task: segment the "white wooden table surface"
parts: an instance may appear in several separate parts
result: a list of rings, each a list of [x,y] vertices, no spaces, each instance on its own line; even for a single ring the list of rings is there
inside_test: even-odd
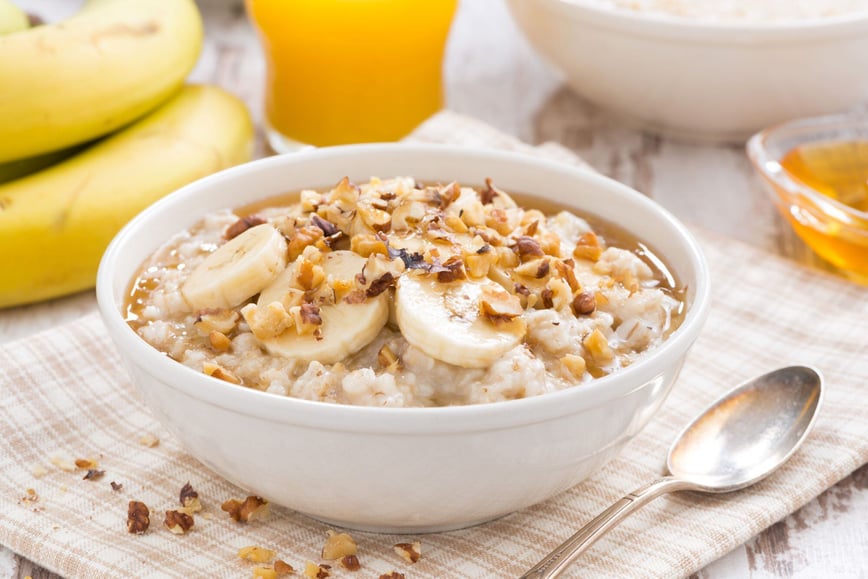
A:
[[[628,129],[579,98],[562,84],[558,75],[538,57],[520,35],[501,0],[462,0],[450,37],[446,64],[447,104],[453,110],[476,117],[529,142],[557,141],[578,153],[600,171],[651,196],[686,222],[804,261],[814,261],[809,252],[791,236],[753,174],[742,147],[686,144]],[[868,578],[868,466],[864,466],[790,516],[694,575],[700,579],[771,578]],[[198,0],[206,23],[206,46],[192,79],[221,85],[246,100],[257,122],[260,118],[263,66],[254,34],[245,18],[242,0]],[[92,291],[29,307],[0,310],[0,342],[18,338],[74,318],[96,308]],[[0,577],[43,579],[56,576],[0,547]],[[81,0],[17,0],[24,8],[53,23],[75,12]]]

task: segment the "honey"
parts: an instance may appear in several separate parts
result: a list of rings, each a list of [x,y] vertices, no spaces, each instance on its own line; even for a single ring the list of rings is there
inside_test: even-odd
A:
[[[783,213],[800,237],[818,254],[857,281],[868,284],[868,141],[823,141],[805,144],[789,150],[780,161],[780,165],[792,178],[824,196],[819,198],[803,195],[793,195],[778,191],[793,204]],[[824,198],[832,199],[839,204],[824,202]]]

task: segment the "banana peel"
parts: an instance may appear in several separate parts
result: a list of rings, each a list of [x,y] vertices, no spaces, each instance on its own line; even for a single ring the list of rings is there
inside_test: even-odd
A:
[[[248,111],[240,100],[217,87],[189,85],[156,111],[80,153],[45,170],[0,186],[0,307],[19,305],[56,297],[93,287],[100,258],[108,243],[125,223],[148,205],[176,189],[199,178],[250,159],[252,155],[253,127]]]

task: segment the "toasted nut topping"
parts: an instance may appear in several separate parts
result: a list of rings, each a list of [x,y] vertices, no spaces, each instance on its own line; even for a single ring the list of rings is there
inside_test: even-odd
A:
[[[231,346],[231,340],[224,334],[214,329],[209,335],[209,343],[214,350],[220,352],[225,352],[229,350]]]
[[[250,561],[258,563],[267,563],[273,560],[276,554],[275,551],[257,546],[249,546],[241,548],[238,552],[238,557]]]
[[[463,279],[466,279],[466,275],[461,257],[455,256],[449,258],[446,262],[442,264],[442,269],[438,269],[437,274],[437,280],[441,283],[448,283]]]
[[[492,288],[488,286],[483,286],[479,300],[480,313],[487,319],[494,324],[498,324],[510,321],[519,316],[524,312],[519,298],[501,289]]]
[[[203,372],[207,375],[234,384],[241,384],[241,380],[236,375],[219,365],[212,362],[207,362],[203,362]]]
[[[279,559],[274,561],[273,567],[278,577],[294,574],[295,570],[291,565],[282,560]]]
[[[306,291],[314,289],[320,286],[325,279],[325,273],[322,267],[314,264],[311,260],[305,259],[299,260],[295,274],[295,282],[299,288]]]
[[[350,249],[356,253],[363,257],[367,257],[373,254],[380,254],[387,255],[387,251],[386,244],[380,238],[373,234],[366,233],[362,233],[353,236],[350,241]]]
[[[268,567],[257,566],[253,568],[252,573],[252,577],[255,579],[276,579],[277,573],[275,569]]]
[[[350,535],[345,533],[338,533],[328,529],[326,541],[322,549],[321,555],[322,559],[329,560],[337,560],[348,555],[356,555],[357,551],[357,545]]]
[[[288,257],[290,262],[295,261],[305,248],[315,244],[324,237],[323,230],[315,226],[305,226],[297,229],[288,242]]]
[[[323,233],[325,237],[330,237],[342,232],[339,228],[334,224],[324,219],[314,212],[311,216],[311,224],[320,229]]]
[[[330,571],[331,567],[325,564],[317,564],[309,560],[305,562],[304,576],[313,579],[325,579],[331,576]]]
[[[346,569],[352,571],[360,570],[361,566],[359,560],[356,555],[348,555],[340,558],[340,565]]]
[[[366,297],[375,297],[383,293],[390,287],[394,287],[398,279],[390,272],[386,272],[379,278],[371,282],[371,283],[366,292]]]
[[[379,579],[405,579],[405,576],[403,574],[396,571],[392,571],[389,573],[380,574]]]
[[[227,335],[233,331],[239,319],[239,315],[237,311],[226,309],[211,309],[198,311],[197,320],[194,325],[200,336],[205,337],[209,336],[212,331],[217,331]]]
[[[586,362],[583,357],[573,354],[567,354],[560,359],[560,361],[568,372],[575,378],[581,378],[586,370]]]
[[[290,312],[284,303],[275,301],[261,307],[252,303],[246,305],[242,308],[241,312],[251,331],[259,340],[265,340],[279,335],[296,324],[296,321]],[[294,295],[303,296],[300,292]]]
[[[378,352],[377,358],[379,365],[383,368],[397,367],[400,361],[398,357],[387,344],[384,344]]]
[[[587,232],[579,237],[573,252],[573,256],[579,259],[584,259],[596,262],[600,257],[604,249],[597,235],[592,232]]]
[[[604,363],[610,361],[614,358],[614,353],[608,343],[607,339],[599,329],[596,329],[583,340],[583,344],[595,361]]]
[[[320,309],[318,305],[311,303],[304,303],[298,307],[298,313],[297,326],[301,333],[306,333],[303,328],[306,327],[314,329],[317,327],[322,325],[322,318],[320,314]]]
[[[417,562],[421,556],[421,543],[417,541],[412,543],[398,543],[393,546],[394,551],[408,562],[412,564]]]
[[[516,242],[513,248],[515,252],[519,257],[522,262],[529,261],[536,258],[542,257],[544,253],[537,240],[529,236],[521,236],[516,239]]]
[[[83,480],[97,480],[103,477],[106,471],[102,470],[92,469],[88,469],[87,473],[83,476]]]
[[[197,512],[202,510],[202,506],[199,497],[198,493],[194,490],[189,481],[181,488],[179,495],[179,501],[182,507],[188,512]]]
[[[76,467],[80,469],[93,469],[98,466],[98,462],[94,459],[76,459],[74,462]]]
[[[139,438],[139,444],[151,448],[156,447],[159,443],[159,439],[155,436],[151,434],[146,434]]]
[[[589,315],[593,313],[596,309],[596,303],[595,294],[588,292],[581,292],[575,296],[571,304],[572,310],[576,316]]]
[[[529,278],[542,279],[549,275],[551,269],[548,258],[541,258],[525,262],[515,268],[515,272],[520,275]]]
[[[186,513],[181,512],[177,510],[170,510],[165,512],[164,526],[175,534],[184,534],[192,528],[194,524],[194,520],[192,516]]]
[[[548,288],[544,288],[540,294],[540,297],[543,308],[550,309],[548,308],[553,308],[554,304],[553,299],[553,293],[552,289]]]
[[[231,499],[226,501],[221,505],[221,509],[227,512],[232,519],[238,522],[246,523],[252,520],[263,518],[267,516],[269,509],[269,503],[265,500],[258,496],[248,496],[243,502],[235,499]]]
[[[142,534],[146,532],[149,526],[150,521],[149,516],[149,509],[144,503],[137,501],[129,501],[128,508],[127,528],[129,533],[138,534]]]
[[[263,218],[257,215],[251,215],[240,218],[226,229],[224,233],[224,238],[227,240],[231,240],[252,227],[266,223],[267,221]]]

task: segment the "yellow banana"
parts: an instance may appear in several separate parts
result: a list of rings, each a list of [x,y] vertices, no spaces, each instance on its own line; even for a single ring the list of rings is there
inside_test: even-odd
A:
[[[178,90],[197,60],[202,44],[202,22],[194,0],[90,0],[78,14],[59,24],[40,26],[0,37],[0,163],[35,156],[81,143],[112,132],[155,108]]]
[[[241,101],[216,87],[188,86],[153,113],[69,159],[40,172],[0,186],[0,307],[39,301],[92,287],[100,257],[111,238],[130,218],[154,201],[182,185],[224,168],[249,160],[252,153],[253,126],[247,110]]]
[[[4,163],[0,163],[0,184],[17,179],[44,169],[65,159],[70,157],[84,149],[88,144],[82,144],[32,157],[11,161]]]
[[[8,34],[29,28],[29,19],[25,12],[8,0],[0,0],[0,35]]]

